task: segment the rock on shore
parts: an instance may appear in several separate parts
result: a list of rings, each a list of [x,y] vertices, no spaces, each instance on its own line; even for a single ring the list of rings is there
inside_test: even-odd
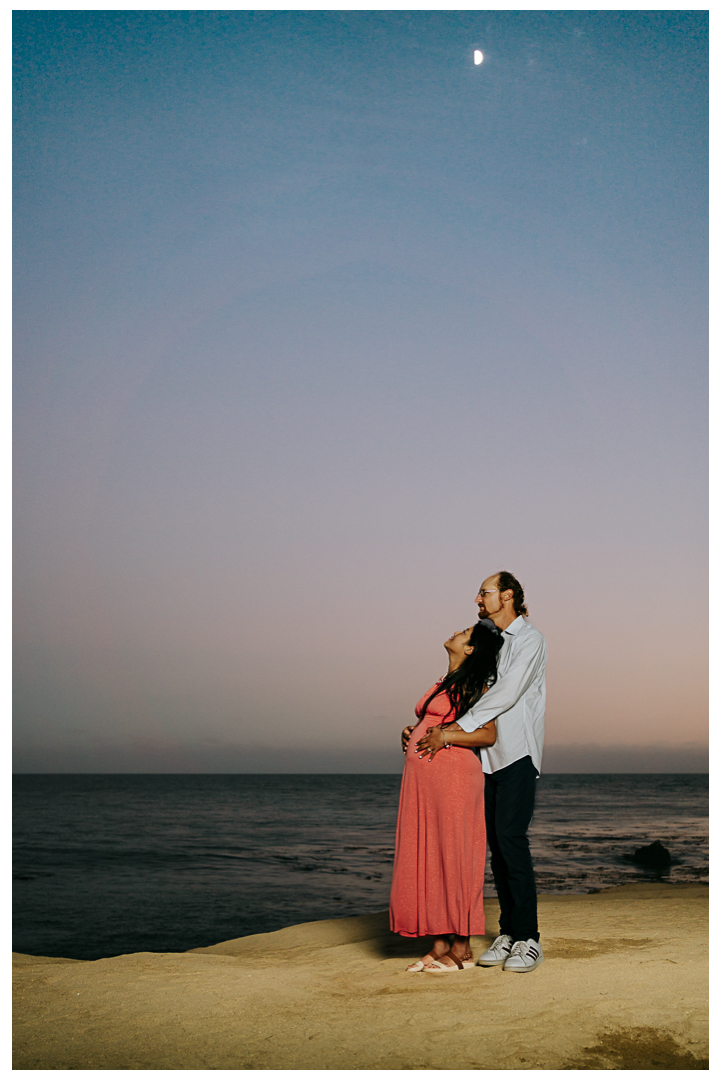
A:
[[[540,896],[540,924],[546,963],[524,976],[481,967],[448,975],[409,974],[403,968],[424,951],[416,942],[389,934],[386,913],[304,924],[183,953],[138,953],[90,962],[15,955],[15,1069],[191,1069],[707,1069],[707,886],[698,885],[637,884],[586,895]],[[472,939],[476,957],[496,931],[497,904],[487,901],[488,937]]]

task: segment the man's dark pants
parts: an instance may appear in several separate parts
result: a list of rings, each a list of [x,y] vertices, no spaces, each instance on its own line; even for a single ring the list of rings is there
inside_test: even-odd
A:
[[[537,894],[527,832],[533,815],[538,772],[529,755],[492,774],[485,774],[485,811],[487,839],[491,855],[491,866],[500,905],[500,933],[509,935],[515,940],[539,939],[537,920]]]

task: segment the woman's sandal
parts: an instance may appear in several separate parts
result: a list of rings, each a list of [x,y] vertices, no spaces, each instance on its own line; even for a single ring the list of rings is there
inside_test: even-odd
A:
[[[405,970],[408,972],[419,972],[427,969],[422,959],[410,965]],[[439,958],[432,951],[427,954],[431,958],[431,962],[436,962]]]
[[[436,959],[429,965],[423,968],[424,971],[432,973],[450,973],[460,970],[474,967],[474,958],[471,956],[460,961],[458,961],[448,953],[444,955],[456,966],[451,966],[441,963]]]

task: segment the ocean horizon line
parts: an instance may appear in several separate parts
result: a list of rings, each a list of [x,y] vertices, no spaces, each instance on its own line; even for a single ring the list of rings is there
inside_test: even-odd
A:
[[[230,771],[208,770],[193,771],[151,770],[126,770],[38,771],[13,771],[12,777],[31,776],[369,776],[401,776],[399,771],[331,771],[327,770],[315,771],[306,770],[293,772],[288,770],[274,771]],[[709,776],[709,769],[684,770],[631,771],[617,770],[575,770],[543,770],[541,776],[687,776]]]
[[[265,745],[257,743],[243,747],[229,740],[180,741],[161,735],[115,742],[100,740],[84,745],[78,742],[44,745],[28,741],[16,742],[12,760],[14,774],[259,774],[401,774],[404,766],[398,732],[397,745],[386,743],[377,747]],[[542,762],[542,774],[686,774],[709,773],[709,752],[707,746],[697,742],[657,745],[639,743],[617,746],[583,743],[545,743]]]

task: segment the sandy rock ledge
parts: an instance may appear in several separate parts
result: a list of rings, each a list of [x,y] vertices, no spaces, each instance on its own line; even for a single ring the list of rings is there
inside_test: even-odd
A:
[[[647,884],[625,886],[588,895],[540,896],[540,921],[546,963],[525,976],[481,967],[448,975],[408,974],[403,969],[423,951],[415,942],[388,933],[386,913],[304,924],[183,953],[137,953],[90,962],[15,955],[15,1069],[425,1069],[708,1069],[707,964],[707,886]],[[472,939],[476,957],[496,930],[497,905],[487,901],[488,939]]]

